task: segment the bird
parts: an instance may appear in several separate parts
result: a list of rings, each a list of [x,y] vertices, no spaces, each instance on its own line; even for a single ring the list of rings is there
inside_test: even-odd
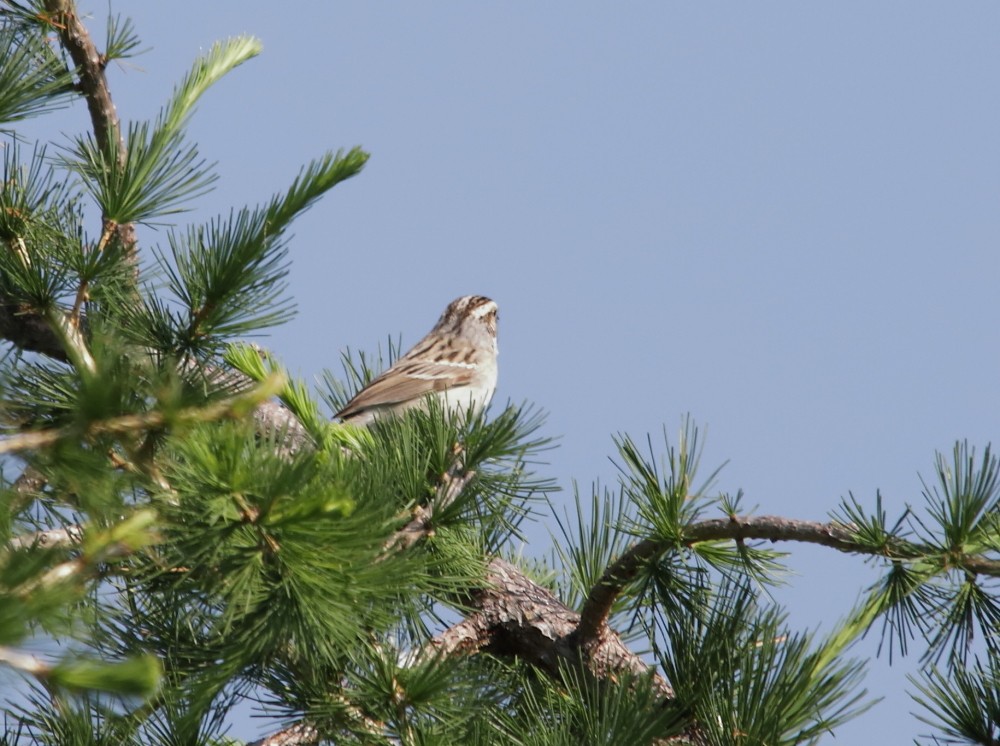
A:
[[[415,407],[426,407],[428,398],[437,398],[445,410],[463,416],[470,411],[476,415],[488,406],[496,388],[498,372],[497,324],[498,318],[497,304],[489,298],[478,295],[466,295],[451,302],[430,332],[389,368],[362,388],[334,417],[352,425],[369,426],[385,415],[395,416]]]

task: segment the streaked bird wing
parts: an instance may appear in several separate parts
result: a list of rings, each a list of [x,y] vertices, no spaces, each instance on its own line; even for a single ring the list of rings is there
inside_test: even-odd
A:
[[[465,363],[420,361],[403,358],[398,366],[393,366],[372,381],[344,406],[335,417],[347,419],[373,407],[384,407],[419,398],[428,394],[471,384],[474,366]]]

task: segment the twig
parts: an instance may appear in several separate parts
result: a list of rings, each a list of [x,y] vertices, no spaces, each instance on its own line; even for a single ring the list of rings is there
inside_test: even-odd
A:
[[[29,654],[19,652],[6,646],[0,646],[0,664],[6,664],[14,668],[39,678],[46,678],[51,672],[53,668],[36,657]]]
[[[19,596],[26,599],[35,591],[59,585],[70,579],[83,575],[88,571],[91,565],[80,557],[59,564],[49,569],[40,577],[24,584],[16,589]]]
[[[57,32],[63,46],[68,52],[76,67],[79,89],[86,100],[97,144],[101,151],[108,154],[114,146],[118,165],[124,165],[127,155],[126,146],[122,136],[117,111],[112,99],[105,72],[105,60],[94,44],[86,27],[81,21],[73,0],[45,0],[45,7],[50,16],[49,22]],[[135,228],[133,224],[118,224],[104,215],[102,233],[114,234],[121,243],[127,258],[137,268]]]
[[[45,4],[52,26],[57,30],[62,44],[76,65],[79,78],[79,89],[86,99],[97,143],[100,148],[106,151],[111,143],[117,143],[120,162],[125,162],[125,147],[120,135],[118,117],[105,76],[103,59],[90,37],[89,32],[80,19],[73,0],[46,0]]]
[[[75,328],[79,329],[80,316],[83,305],[89,298],[89,287],[88,283],[85,279],[80,281],[71,311],[69,315],[69,321]],[[104,229],[95,251],[99,254],[105,250],[113,234],[112,225],[106,222]]]
[[[69,547],[77,545],[82,539],[84,531],[82,525],[74,524],[58,529],[51,529],[14,537],[7,543],[7,548],[15,551],[35,547],[49,549],[60,547]]]
[[[93,376],[97,371],[97,366],[77,323],[57,308],[53,308],[48,315],[50,323],[62,342],[70,361],[83,373]]]
[[[36,495],[46,486],[48,480],[39,471],[30,465],[26,465],[12,485],[11,496],[7,506],[11,514],[15,514],[35,499]]]
[[[453,503],[475,476],[475,471],[461,471],[461,463],[444,475],[434,498],[426,506],[419,506],[414,510],[412,519],[386,542],[384,548],[386,552],[404,551],[410,548],[420,540],[430,534],[435,512],[442,510]]]
[[[31,266],[31,262],[26,243],[22,236],[16,236],[9,241],[11,249],[15,252],[22,264],[26,268]]]
[[[297,723],[287,728],[264,737],[247,745],[248,746],[310,746],[319,742],[319,733],[314,727],[306,723]]]
[[[182,409],[169,414],[159,411],[125,415],[91,423],[85,426],[71,425],[60,428],[14,435],[0,441],[0,455],[8,453],[39,449],[72,437],[90,437],[98,435],[128,433],[160,427],[169,424],[186,424],[198,422],[207,422],[245,413],[249,409],[260,404],[264,400],[272,396],[284,386],[284,377],[277,374],[271,376],[251,391],[205,406]]]
[[[364,733],[370,738],[365,742],[380,743],[385,742],[385,724],[367,714],[358,706],[342,695],[334,693],[329,697],[341,706],[341,715],[350,721],[349,727],[356,735]],[[320,742],[320,733],[312,724],[302,721],[248,744],[248,746],[308,746]],[[327,733],[327,741],[331,738]],[[390,743],[396,743],[394,738]]]

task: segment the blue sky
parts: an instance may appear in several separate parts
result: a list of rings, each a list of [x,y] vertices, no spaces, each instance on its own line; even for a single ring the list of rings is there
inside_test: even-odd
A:
[[[592,481],[614,482],[611,433],[675,433],[685,412],[707,429],[706,470],[728,461],[717,483],[765,513],[822,520],[849,491],[869,506],[879,488],[891,514],[921,501],[919,473],[931,477],[934,453],[965,437],[981,448],[995,435],[998,418],[997,283],[1000,272],[999,4],[983,2],[697,3],[295,3],[127,2],[113,8],[132,17],[149,52],[108,70],[122,119],[152,118],[197,54],[218,39],[244,33],[261,38],[265,52],[221,82],[203,100],[190,131],[222,178],[186,222],[266,199],[323,151],[360,144],[373,155],[361,177],[340,186],[295,225],[291,287],[301,313],[264,342],[306,378],[337,365],[343,348],[373,350],[390,335],[414,343],[454,296],[487,293],[500,304],[500,402],[530,400],[549,412],[547,433],[562,437],[546,471],[567,489],[553,499],[568,505],[574,478],[586,493]],[[795,628],[829,628],[875,578],[859,559],[791,546],[794,575],[778,594]],[[912,719],[905,676],[916,664],[873,660],[865,685],[886,701],[824,742],[905,744],[930,729]],[[79,106],[59,117],[61,132],[86,127],[85,110]],[[546,525],[531,528],[530,554],[548,552]],[[84,3],[95,29],[102,29],[106,4]],[[857,646],[857,656],[874,656],[877,638]],[[252,737],[259,726],[247,721],[232,735]],[[141,241],[164,244],[164,236],[144,228]]]

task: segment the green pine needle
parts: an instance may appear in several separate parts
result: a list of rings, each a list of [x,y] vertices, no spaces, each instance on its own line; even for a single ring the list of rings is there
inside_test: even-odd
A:
[[[14,123],[68,105],[73,91],[73,78],[38,29],[27,24],[14,22],[10,18],[0,16],[0,83],[0,124]]]

